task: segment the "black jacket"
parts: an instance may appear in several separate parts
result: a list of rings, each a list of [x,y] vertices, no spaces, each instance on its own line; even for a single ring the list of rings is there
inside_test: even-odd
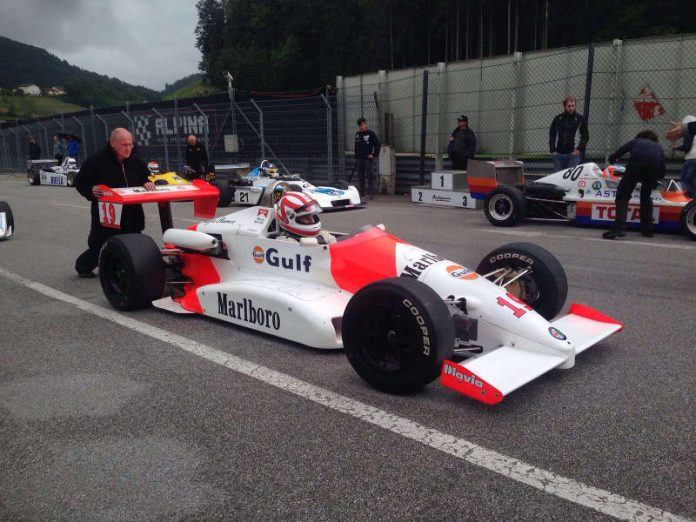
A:
[[[613,163],[620,157],[627,153],[631,153],[627,165],[627,175],[631,175],[631,168],[642,167],[647,168],[655,172],[658,179],[664,178],[666,172],[665,157],[662,147],[657,143],[651,140],[639,138],[630,141],[622,146],[610,155],[608,159],[609,163]]]
[[[187,144],[186,151],[186,164],[198,173],[200,174],[208,172],[208,156],[205,147],[200,143],[198,142],[194,145]]]
[[[41,149],[38,143],[35,142],[31,143],[30,141],[29,146],[29,158],[33,160],[36,159],[40,158],[41,153]]]
[[[557,152],[561,154],[568,154],[573,152],[576,148],[583,152],[589,140],[589,136],[586,119],[580,114],[576,112],[569,114],[564,111],[553,119],[549,132],[549,149],[551,153]]]
[[[476,149],[476,137],[474,132],[468,127],[462,129],[456,128],[451,135],[454,139],[451,143],[451,149],[448,149],[452,156],[461,159],[470,159],[474,157]]]
[[[142,186],[148,179],[149,172],[145,163],[137,156],[133,154],[122,163],[117,160],[115,153],[111,146],[107,144],[105,149],[91,156],[83,163],[75,180],[75,186],[79,193],[87,199],[92,202],[91,207],[92,227],[100,227],[98,207],[98,202],[92,192],[92,186],[102,184],[112,188]],[[125,233],[140,232],[144,227],[144,213],[141,205],[127,205],[123,207],[121,222],[121,231]]]
[[[368,155],[372,154],[374,158],[378,158],[381,147],[381,143],[377,136],[373,131],[368,129],[367,132],[357,131],[355,137],[355,159],[368,159]]]

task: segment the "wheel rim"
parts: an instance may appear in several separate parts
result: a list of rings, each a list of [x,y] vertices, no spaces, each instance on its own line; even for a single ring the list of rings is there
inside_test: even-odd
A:
[[[490,215],[496,220],[504,220],[510,217],[513,211],[513,205],[511,200],[506,194],[496,194],[490,199],[488,207]]]
[[[399,374],[413,365],[419,345],[417,341],[418,337],[409,316],[393,306],[385,305],[374,305],[364,314],[363,319],[357,329],[360,333],[359,346],[363,358],[370,367],[383,374]]]
[[[102,270],[109,288],[114,294],[123,295],[126,291],[128,282],[127,277],[127,270],[125,265],[121,259],[115,256],[110,256],[105,259]]]
[[[685,226],[691,235],[696,237],[696,205],[693,205],[688,211],[685,216]]]
[[[531,271],[519,277],[521,271],[513,267],[505,267],[500,270],[508,271],[497,283],[497,285],[505,288],[507,292],[529,305],[532,306],[536,303],[540,296],[540,289]],[[500,275],[498,270],[487,277],[490,281],[495,281]]]

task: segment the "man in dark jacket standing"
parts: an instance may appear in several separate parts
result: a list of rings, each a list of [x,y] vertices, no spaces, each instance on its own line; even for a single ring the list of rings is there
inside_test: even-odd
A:
[[[106,148],[90,157],[84,162],[75,180],[75,187],[83,196],[91,202],[91,227],[88,239],[88,249],[77,258],[75,268],[80,277],[94,277],[93,271],[98,264],[101,247],[111,236],[124,233],[138,233],[142,231],[145,223],[142,205],[125,205],[122,210],[121,229],[115,229],[102,227],[99,220],[98,199],[104,191],[98,186],[102,184],[112,188],[142,186],[148,190],[155,190],[155,185],[148,180],[149,172],[144,162],[136,156],[132,155],[133,141],[132,134],[123,128],[117,128],[112,131]]]
[[[369,199],[373,199],[376,190],[375,185],[375,177],[373,167],[373,159],[378,158],[381,147],[381,144],[377,136],[373,131],[369,130],[365,118],[361,117],[357,121],[359,129],[355,136],[355,149],[356,171],[358,175],[359,183],[359,191],[362,197],[366,196],[365,188],[366,176],[367,178],[367,187]]]
[[[613,228],[602,235],[606,239],[612,239],[625,236],[625,231],[629,201],[632,193],[637,183],[641,182],[640,199],[640,225],[642,236],[653,237],[652,206],[651,192],[657,185],[657,181],[665,176],[666,168],[664,152],[658,141],[657,135],[653,131],[647,130],[637,134],[635,138],[622,146],[608,158],[609,163],[613,163],[626,153],[631,153],[625,173],[618,186],[615,200],[616,210],[615,222]]]
[[[448,154],[451,158],[454,170],[467,170],[468,160],[474,157],[476,149],[476,137],[474,133],[468,126],[468,117],[464,115],[460,115],[457,119],[457,127],[452,133],[449,139]]]
[[[586,119],[576,112],[576,98],[569,95],[564,101],[564,112],[556,116],[552,121],[549,132],[549,150],[553,154],[554,172],[577,166],[589,140],[589,136]]]
[[[39,159],[41,154],[41,149],[35,138],[32,135],[29,139],[29,159],[34,160]]]
[[[200,143],[195,135],[189,135],[187,139],[187,144],[185,158],[186,156],[186,165],[196,173],[194,177],[201,177],[208,173],[208,159],[207,152],[204,145]]]

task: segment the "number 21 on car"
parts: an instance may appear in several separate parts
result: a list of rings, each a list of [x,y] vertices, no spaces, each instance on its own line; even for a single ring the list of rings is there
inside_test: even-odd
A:
[[[119,203],[101,202],[98,204],[99,208],[99,219],[102,226],[112,228],[121,228],[120,224],[122,213],[123,205]]]

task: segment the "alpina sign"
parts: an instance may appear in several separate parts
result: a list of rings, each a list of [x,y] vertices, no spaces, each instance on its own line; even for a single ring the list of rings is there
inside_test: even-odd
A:
[[[179,140],[183,143],[189,134],[194,134],[200,136],[208,134],[207,123],[206,117],[202,115],[186,115],[184,116],[153,117],[151,116],[134,116],[133,118],[135,129],[135,139],[137,144],[142,146],[161,145],[166,142],[171,143],[176,143],[177,135]]]

